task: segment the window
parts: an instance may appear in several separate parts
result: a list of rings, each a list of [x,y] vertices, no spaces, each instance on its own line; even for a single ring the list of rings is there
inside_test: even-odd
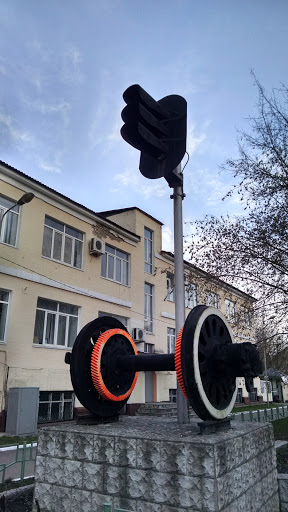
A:
[[[253,391],[249,393],[249,398],[251,402],[256,402],[257,400],[257,388],[253,388]]]
[[[206,305],[209,306],[220,309],[220,299],[219,295],[211,291],[206,291]]]
[[[5,341],[5,337],[7,325],[8,310],[9,298],[9,292],[5,290],[0,290],[0,342],[4,342]]]
[[[35,344],[65,347],[72,347],[77,336],[78,322],[78,307],[70,304],[54,302],[54,301],[42,298],[38,298],[33,343]]]
[[[174,276],[168,272],[166,280],[167,288],[167,300],[174,302],[175,302],[175,293],[174,280]]]
[[[153,231],[145,227],[144,230],[144,268],[145,272],[152,274],[153,272]]]
[[[246,309],[244,309],[243,314],[243,318],[245,327],[250,328],[252,327],[252,315],[250,310]]]
[[[16,246],[17,235],[17,231],[19,219],[19,205],[15,205],[16,201],[7,198],[1,195],[0,198],[0,242],[13,246]],[[11,210],[4,216],[5,212],[13,206],[13,209]]]
[[[167,353],[170,354],[175,352],[176,335],[176,331],[175,328],[173,328],[167,327]]]
[[[151,284],[145,283],[144,308],[144,329],[148,332],[153,332],[153,287]]]
[[[236,320],[236,303],[228,299],[225,299],[225,306],[226,316],[228,320],[232,323],[234,323]]]
[[[54,422],[61,421],[67,421],[73,419],[74,398],[74,393],[71,391],[54,391],[50,392],[44,391],[40,391],[39,396],[39,404],[38,419],[38,423]]]
[[[169,401],[173,403],[176,403],[177,401],[177,389],[171,388],[173,389],[169,389]]]
[[[121,315],[110,314],[112,313],[99,312],[98,314],[98,318],[99,317],[107,316],[115,318],[121,322],[127,329],[128,325],[128,318],[120,316]]]
[[[236,398],[235,402],[238,403],[242,403],[243,399],[243,392],[242,388],[238,388],[237,391]]]
[[[48,258],[71,266],[77,268],[82,268],[83,242],[83,233],[77,230],[51,218],[45,215],[45,220],[43,240],[42,253],[43,256]]]
[[[155,345],[153,344],[144,342],[144,353],[154,353],[155,351]]]
[[[101,259],[101,276],[124,285],[128,285],[129,255],[121,250],[105,244],[105,253]]]
[[[187,283],[186,285],[185,283],[185,307],[193,309],[197,304],[197,287],[196,285],[191,283]]]

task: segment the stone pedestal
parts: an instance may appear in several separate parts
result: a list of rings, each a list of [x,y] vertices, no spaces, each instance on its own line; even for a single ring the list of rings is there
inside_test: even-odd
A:
[[[135,512],[279,512],[276,461],[272,428],[270,424],[232,423],[232,430],[223,433],[200,436],[197,422],[186,425],[179,425],[174,421],[149,418],[121,417],[118,423],[101,425],[63,425],[41,428],[39,437],[35,481],[35,497],[38,501],[41,512],[103,512],[105,504]],[[34,501],[33,512],[38,511]]]

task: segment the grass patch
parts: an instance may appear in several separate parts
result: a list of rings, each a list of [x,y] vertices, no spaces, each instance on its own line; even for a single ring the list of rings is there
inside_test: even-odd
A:
[[[278,440],[287,440],[288,442],[288,417],[285,418],[273,421],[272,424],[274,431],[274,438]]]
[[[19,444],[23,444],[23,442],[25,442],[29,443],[37,441],[38,438],[37,435],[33,436],[29,435],[30,436],[9,436],[3,435],[5,436],[0,436],[0,446],[9,446]]]
[[[23,480],[15,481],[10,480],[12,479],[8,479],[2,484],[0,484],[0,493],[7,491],[11,489],[19,488],[27,485],[34,484],[34,477],[30,478],[28,478]]]
[[[232,413],[237,413],[244,412],[252,410],[261,410],[266,409],[268,408],[267,404],[257,404],[253,405],[247,405],[234,407],[232,410]],[[283,404],[275,403],[271,403],[270,405],[269,403],[269,408],[274,407],[274,408],[283,406]],[[286,404],[284,405],[288,405],[288,404]]]

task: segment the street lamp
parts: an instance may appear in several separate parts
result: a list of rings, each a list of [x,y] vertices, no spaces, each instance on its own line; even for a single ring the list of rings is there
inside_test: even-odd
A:
[[[31,202],[34,197],[34,195],[32,192],[28,192],[28,193],[23,194],[19,200],[13,205],[8,209],[5,211],[0,220],[0,233],[1,235],[1,231],[3,220],[6,214],[16,206],[21,206],[30,202]]]
[[[271,337],[267,338],[265,338],[263,339],[264,343],[264,376],[266,387],[266,396],[267,408],[269,408],[269,389],[268,382],[269,384],[267,369],[267,339],[270,339]],[[277,315],[272,315],[266,320],[271,320],[275,318],[276,316]],[[264,320],[264,314],[262,319],[263,323],[263,331],[265,327]]]

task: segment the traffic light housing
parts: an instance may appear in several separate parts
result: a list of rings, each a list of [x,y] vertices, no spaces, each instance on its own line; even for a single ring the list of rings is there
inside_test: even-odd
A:
[[[136,84],[126,89],[123,95],[124,100],[127,104],[121,113],[124,124],[121,129],[121,134],[124,140],[141,152],[139,169],[143,176],[150,179],[156,179],[164,176],[171,188],[182,183],[182,174],[177,173],[176,169],[183,158],[186,151],[187,119],[187,102],[183,97],[176,95],[171,95],[163,98],[158,101],[154,100],[143,88]]]

